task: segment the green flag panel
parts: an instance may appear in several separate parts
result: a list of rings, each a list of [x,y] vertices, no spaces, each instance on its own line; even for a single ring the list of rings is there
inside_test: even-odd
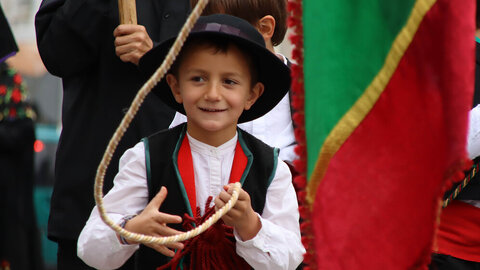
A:
[[[393,42],[395,38],[407,21],[414,4],[415,0],[337,0],[333,1],[319,0],[303,0],[304,58],[306,134],[308,150],[308,176],[310,176],[318,157],[319,152],[327,136],[337,123],[364,91],[382,67]]]

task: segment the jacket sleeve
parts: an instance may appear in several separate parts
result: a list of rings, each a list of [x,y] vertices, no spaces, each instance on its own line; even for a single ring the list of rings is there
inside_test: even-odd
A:
[[[67,77],[79,72],[90,67],[94,64],[100,52],[102,46],[108,46],[108,44],[104,44],[107,36],[112,36],[114,24],[112,17],[108,15],[113,13],[116,6],[113,0],[43,0],[35,18],[35,22],[37,41],[37,45],[42,59],[49,72],[57,76],[63,77]]]

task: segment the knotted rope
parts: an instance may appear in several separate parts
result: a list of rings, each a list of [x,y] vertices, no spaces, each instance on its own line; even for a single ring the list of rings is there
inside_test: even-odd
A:
[[[241,187],[240,183],[235,183],[233,193],[231,199],[221,208],[200,226],[187,232],[177,235],[166,237],[154,237],[130,232],[122,228],[107,216],[103,203],[103,187],[105,174],[114,152],[120,141],[150,90],[165,76],[178,54],[193,26],[207,4],[209,0],[199,0],[180,32],[169,52],[161,65],[152,76],[141,88],[135,97],[130,107],[110,141],[97,170],[97,174],[95,180],[94,195],[100,216],[104,222],[116,232],[128,240],[146,244],[154,243],[161,244],[184,241],[198,235],[208,229],[211,225],[215,223],[226,213],[231,209],[238,199],[239,192]]]

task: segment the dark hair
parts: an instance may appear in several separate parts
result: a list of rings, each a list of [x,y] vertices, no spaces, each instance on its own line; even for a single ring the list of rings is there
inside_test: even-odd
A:
[[[287,0],[210,0],[204,10],[202,15],[209,15],[219,13],[232,15],[244,19],[256,27],[258,22],[262,17],[269,15],[273,16],[276,22],[273,36],[272,37],[272,44],[275,46],[279,45],[284,39],[287,29],[287,13],[286,4]],[[194,7],[199,0],[191,0],[191,6]]]
[[[229,49],[234,45],[242,54],[247,63],[250,72],[251,82],[251,86],[254,86],[258,81],[258,72],[257,63],[254,58],[255,53],[240,46],[231,40],[217,36],[213,36],[192,37],[187,40],[175,61],[170,69],[169,73],[171,73],[178,78],[178,72],[179,66],[183,60],[185,54],[193,48],[197,48],[201,47],[214,49],[216,53],[227,53]]]

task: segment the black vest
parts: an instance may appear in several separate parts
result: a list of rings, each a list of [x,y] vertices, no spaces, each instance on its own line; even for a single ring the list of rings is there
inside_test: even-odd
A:
[[[149,196],[149,202],[159,191],[162,185],[168,189],[168,195],[159,210],[166,213],[182,216],[187,213],[191,216],[188,198],[179,175],[177,163],[177,158],[179,149],[186,132],[186,124],[182,124],[172,129],[162,131],[143,139],[145,147],[146,165]],[[268,188],[275,175],[277,163],[278,149],[272,148],[248,133],[238,129],[238,139],[243,150],[248,160],[247,166],[243,175],[240,181],[244,190],[250,195],[252,207],[255,212],[262,214],[265,202],[266,194]],[[139,250],[136,255],[136,269],[147,270],[153,269],[169,262],[170,258],[163,255],[148,247],[141,245]],[[171,224],[173,229],[184,231],[180,224]]]

